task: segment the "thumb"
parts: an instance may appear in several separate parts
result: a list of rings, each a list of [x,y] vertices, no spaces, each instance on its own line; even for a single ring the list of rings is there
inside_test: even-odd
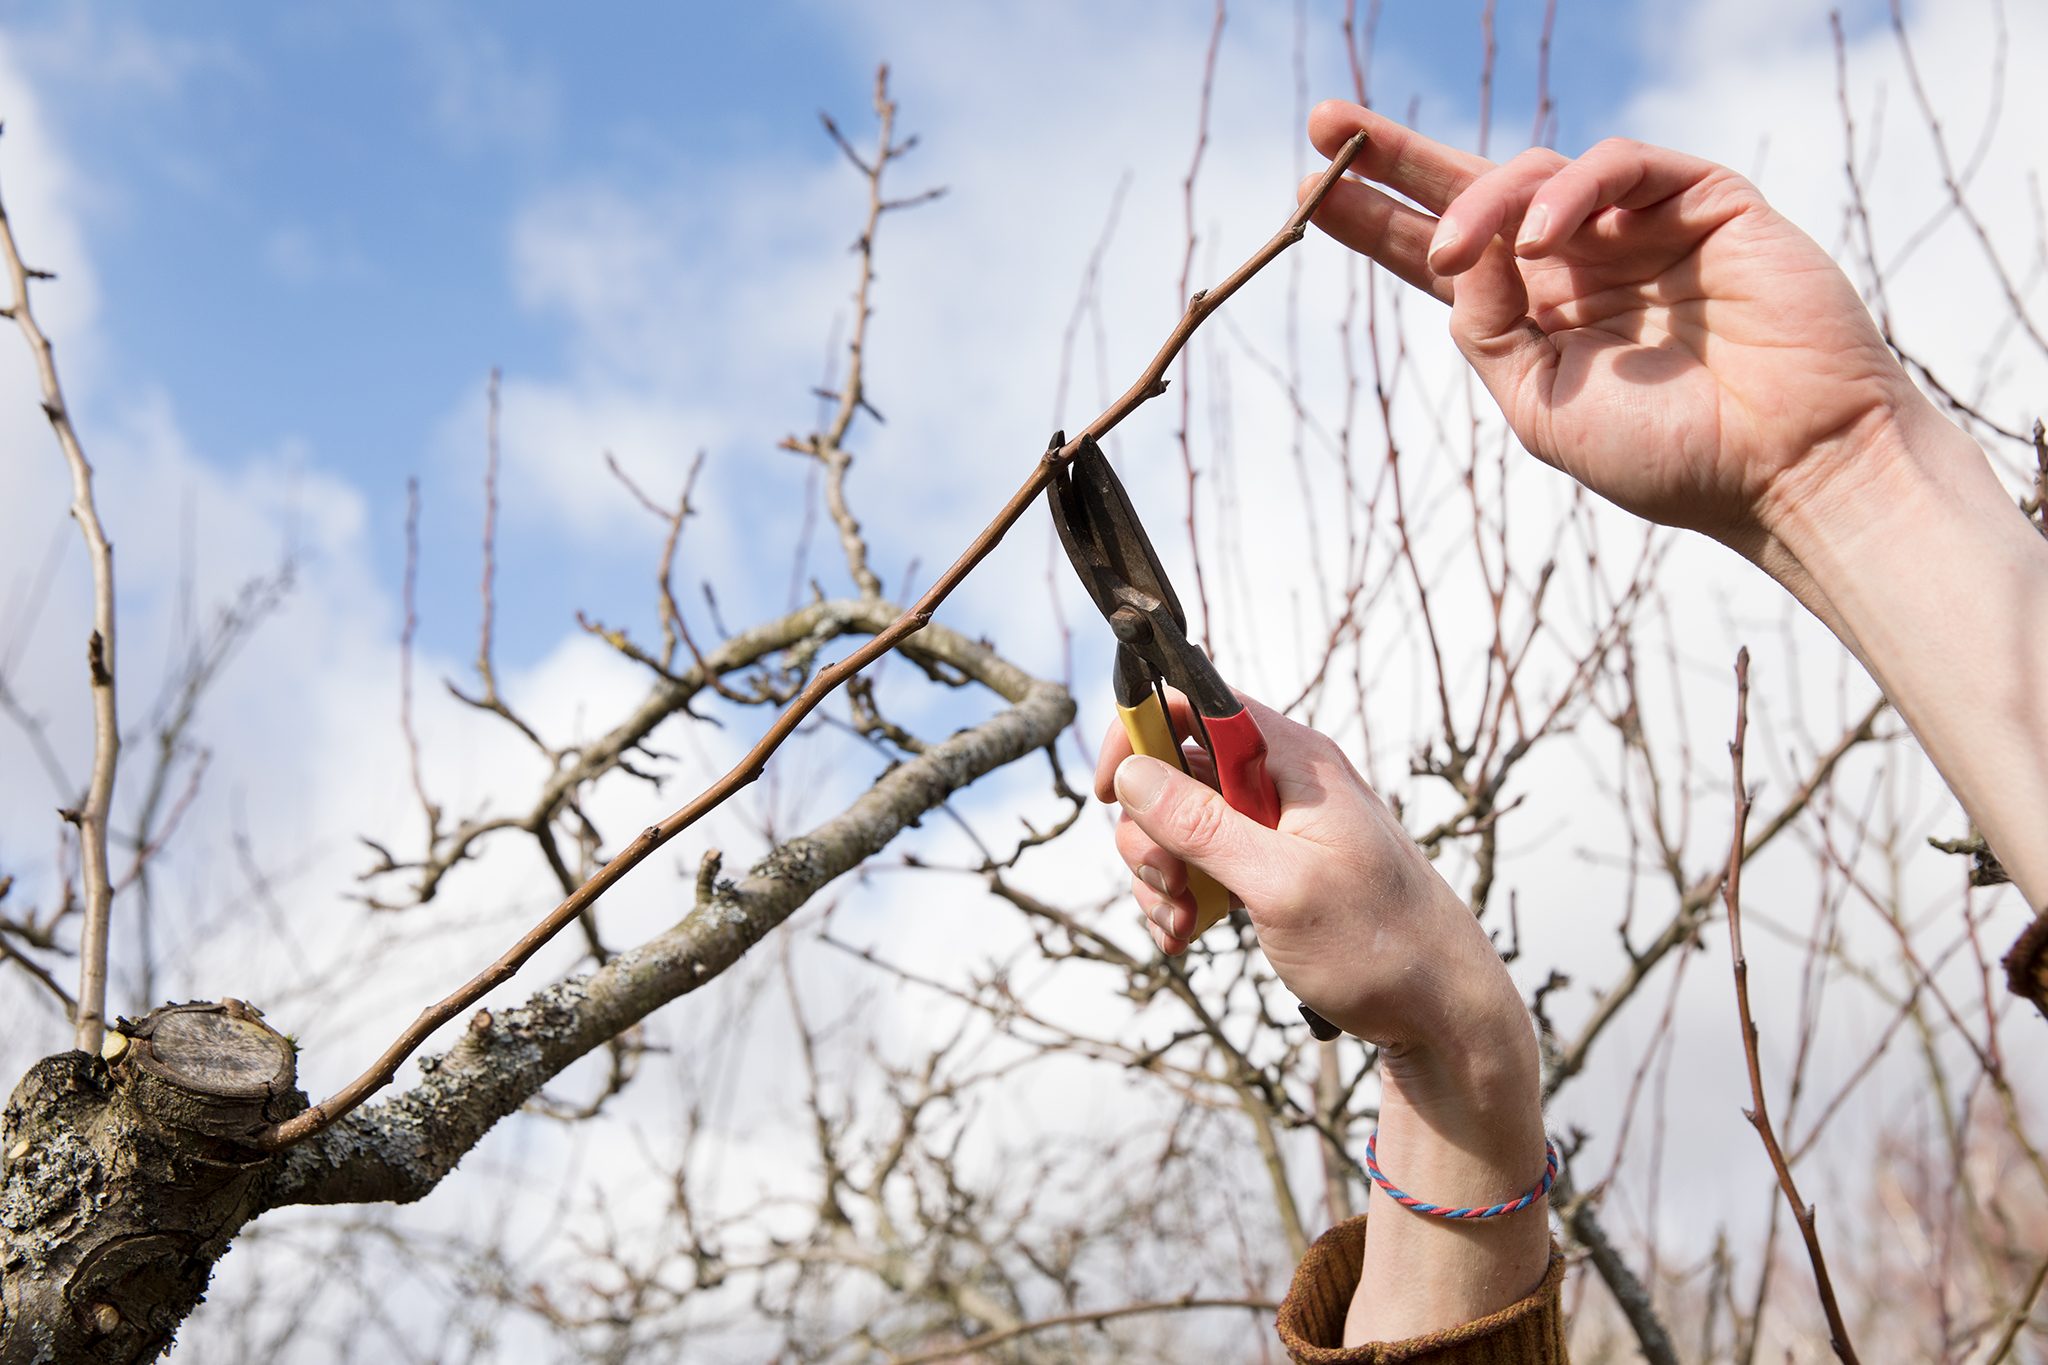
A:
[[[1160,847],[1205,872],[1246,901],[1271,901],[1280,888],[1280,872],[1287,856],[1286,837],[1231,808],[1220,793],[1156,758],[1134,755],[1123,760],[1114,773],[1116,796],[1133,822]]]

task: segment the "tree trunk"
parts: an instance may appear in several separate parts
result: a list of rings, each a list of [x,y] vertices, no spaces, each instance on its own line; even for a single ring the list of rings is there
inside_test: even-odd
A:
[[[166,1006],[109,1033],[104,1057],[73,1050],[36,1063],[15,1088],[0,1126],[0,1365],[145,1362],[167,1350],[177,1326],[201,1299],[213,1266],[236,1233],[260,1208],[276,1163],[237,1140],[305,1106],[295,1087],[294,1047],[241,1001]]]

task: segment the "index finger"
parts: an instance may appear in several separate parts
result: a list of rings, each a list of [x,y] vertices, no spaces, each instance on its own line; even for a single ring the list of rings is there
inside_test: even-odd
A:
[[[1431,212],[1440,214],[1466,187],[1495,164],[1485,158],[1437,142],[1377,113],[1346,101],[1331,99],[1320,103],[1309,115],[1308,130],[1313,145],[1327,157],[1332,157],[1354,133],[1364,129],[1369,141],[1352,166],[1351,171],[1388,186]]]
[[[1183,693],[1169,687],[1164,689],[1168,728],[1182,748],[1178,766],[1211,787],[1217,786],[1211,757],[1190,738],[1200,732],[1192,703]],[[1122,761],[1136,751],[1124,722],[1120,719],[1110,724],[1099,747],[1095,777],[1095,795],[1106,804],[1118,801],[1114,786],[1115,773]],[[1250,705],[1250,699],[1238,692],[1239,699]],[[1153,756],[1168,758],[1164,753]]]
[[[1112,720],[1099,748],[1094,783],[1094,792],[1097,799],[1106,804],[1115,803],[1114,775],[1117,768],[1134,750],[1123,723]]]

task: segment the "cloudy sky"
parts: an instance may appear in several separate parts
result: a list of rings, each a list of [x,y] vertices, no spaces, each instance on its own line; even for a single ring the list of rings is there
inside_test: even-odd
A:
[[[410,932],[339,909],[362,862],[355,834],[418,841],[396,716],[406,480],[422,485],[419,676],[431,779],[460,810],[536,778],[536,765],[438,693],[474,655],[486,375],[504,370],[498,655],[511,695],[562,735],[604,726],[643,686],[633,669],[576,628],[578,608],[647,631],[660,530],[605,473],[606,453],[658,496],[672,496],[699,451],[707,458],[680,579],[711,584],[732,625],[781,609],[808,578],[846,589],[830,536],[806,532],[814,489],[778,439],[809,427],[845,334],[863,186],[818,128],[823,109],[864,146],[876,64],[886,60],[916,152],[892,168],[897,193],[944,185],[946,196],[884,226],[868,391],[888,423],[857,428],[853,492],[890,594],[905,596],[962,546],[1024,474],[1052,425],[1080,425],[1133,376],[1175,317],[1209,7],[1189,4],[631,6],[568,17],[546,6],[375,2],[336,7],[18,5],[0,31],[0,190],[31,263],[58,272],[36,303],[57,350],[120,559],[126,716],[143,723],[169,663],[240,584],[291,558],[295,587],[213,692],[196,732],[213,756],[181,850],[168,860],[167,995],[218,994],[225,933],[236,965],[288,1000],[331,972],[320,955]],[[1845,192],[1833,46],[1823,0],[1559,0],[1548,78],[1556,112],[1541,136],[1568,153],[1619,132],[1712,155],[1747,173],[1825,244],[1842,245]],[[1316,235],[1255,285],[1195,353],[1197,452],[1216,461],[1224,572],[1215,634],[1230,674],[1273,696],[1298,689],[1311,647],[1299,541],[1267,515],[1290,405],[1259,367],[1294,348],[1305,392],[1332,393],[1344,254]],[[87,764],[78,661],[85,571],[24,353],[0,335],[0,677],[45,724],[62,773],[49,774],[17,727],[0,726],[0,862],[26,900],[47,895],[58,841],[49,810]],[[2008,426],[2030,421],[2047,375],[2042,358],[1954,305],[1990,294],[1988,270],[1942,206],[1882,3],[1844,5],[1851,102],[1864,136],[1888,139],[1865,163],[1901,332]],[[1353,89],[1335,3],[1235,7],[1225,29],[1193,219],[1196,280],[1216,279],[1285,218],[1297,178],[1319,164],[1299,132],[1308,104]],[[2042,144],[2019,74],[2048,61],[2048,25],[2035,5],[1908,5],[1918,61],[2005,258],[2039,306]],[[1506,156],[1532,137],[1542,5],[1501,2],[1489,102],[1478,3],[1387,5],[1367,75],[1373,102],[1448,140]],[[945,619],[1050,677],[1071,667],[1047,594],[1049,535],[1029,523],[956,598]],[[1680,547],[1680,614],[1802,642],[1814,704],[1854,710],[1858,680],[1732,558]],[[463,945],[496,942],[545,903],[531,866],[510,858],[479,875],[446,935]],[[826,756],[756,794],[724,840],[822,815],[842,774]],[[1173,405],[1128,423],[1117,450],[1142,497],[1181,497]],[[329,1036],[371,1040],[440,979],[425,970],[351,991]],[[221,917],[256,900],[238,835],[283,888],[296,928],[246,937]],[[1438,315],[1419,305],[1405,314],[1421,395],[1457,393]],[[0,977],[21,1022],[0,1044],[7,1066],[63,1044],[61,1020]],[[1698,653],[1700,744],[1719,743],[1729,638]],[[619,899],[623,939],[673,909],[653,883]],[[690,773],[743,749],[745,716],[677,760]],[[1900,799],[1936,825],[1951,813],[1924,774]],[[642,789],[608,808],[620,829],[667,809]],[[307,1057],[316,1088],[355,1069],[340,1045]],[[1096,309],[1076,312],[1099,243]],[[1076,676],[1100,677],[1098,646],[1082,642]],[[1441,440],[1442,411],[1401,416]],[[1102,719],[1103,698],[1080,686],[1086,726]],[[2012,80],[1992,60],[2002,28]]]

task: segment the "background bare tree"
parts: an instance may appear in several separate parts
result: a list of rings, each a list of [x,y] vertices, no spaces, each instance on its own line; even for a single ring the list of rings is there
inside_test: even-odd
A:
[[[1270,1313],[1307,1241],[1365,1204],[1359,1156],[1377,1113],[1374,1050],[1310,1040],[1240,915],[1176,962],[1156,956],[1088,844],[1103,833],[1081,792],[1101,713],[1102,639],[1055,560],[1019,601],[1072,622],[1055,666],[1010,657],[1000,629],[903,620],[887,566],[952,544],[877,544],[863,528],[854,461],[888,458],[888,368],[869,331],[898,217],[938,193],[900,185],[911,147],[882,74],[869,129],[824,128],[866,193],[849,270],[853,302],[809,430],[784,442],[839,553],[829,573],[789,545],[789,611],[731,628],[708,581],[689,586],[703,456],[661,488],[602,462],[650,544],[651,592],[580,618],[639,681],[567,732],[526,711],[498,680],[500,380],[486,386],[479,624],[473,674],[448,686],[533,761],[531,786],[451,799],[416,718],[413,666],[423,507],[409,494],[402,667],[415,836],[366,844],[361,913],[414,955],[505,865],[546,886],[563,939],[541,957],[555,984],[443,1005],[458,1022],[399,1080],[397,1048],[323,1111],[295,1091],[298,1046],[238,1001],[158,1013],[92,1039],[95,922],[144,937],[134,998],[155,1004],[151,869],[207,768],[199,732],[210,685],[293,582],[288,561],[195,628],[143,724],[116,716],[110,605],[83,682],[106,709],[67,839],[71,874],[25,898],[0,875],[0,965],[75,1020],[83,1047],[32,1066],[6,1109],[0,1223],[0,1361],[35,1359],[52,1333],[76,1359],[149,1359],[175,1329],[197,1359],[1053,1360],[1271,1356]],[[1544,1031],[1547,1095],[1571,1165],[1554,1196],[1580,1360],[1825,1359],[1829,1349],[1809,1262],[1763,1149],[1673,1131],[1703,1067],[1733,1079],[1729,1102],[1767,1108],[1788,1169],[1813,1203],[1846,1333],[1865,1360],[2016,1361],[2048,1348],[2048,1171],[2038,1137],[2039,1018],[2009,992],[1998,958],[2029,921],[1866,678],[1812,624],[1708,599],[1693,582],[1703,549],[1613,516],[1526,462],[1398,284],[1347,261],[1338,298],[1317,297],[1295,254],[1257,282],[1291,299],[1273,335],[1219,314],[1174,361],[1170,394],[1139,419],[1175,421],[1173,467],[1127,469],[1193,589],[1198,628],[1232,675],[1343,742],[1496,937]],[[2043,375],[2048,237],[2037,219],[2020,250],[1974,207],[1996,125],[1960,146],[1919,77],[1908,23],[1895,10],[1892,37],[1909,82],[1877,132],[1837,30],[1845,211],[1837,246],[1900,355],[2008,471],[2016,499],[2041,518],[2048,450],[2014,379]],[[660,844],[618,792],[646,786],[666,809],[695,772],[740,762],[771,717],[840,675],[826,660],[858,639],[882,659],[805,719],[719,834],[763,850],[742,872],[707,838],[674,871],[686,905],[626,910],[594,894]],[[1979,373],[1953,375],[1919,352],[1893,296],[1935,249],[1976,253],[1970,310],[1988,320]],[[1074,302],[1054,421],[1071,424],[1090,336],[1105,410],[1130,366],[1103,358],[1102,255],[1124,217],[1168,212],[1115,192]],[[1256,244],[1205,241],[1199,207],[1227,15],[1215,7],[1183,186],[1182,297]],[[980,920],[985,948],[960,961],[843,906],[852,884]],[[1479,147],[1502,155],[1492,96],[1501,60],[1537,71],[1532,139],[1551,136],[1550,5],[1536,52],[1501,53],[1482,9]],[[1885,148],[1927,142],[1926,218],[1887,223],[1864,191]],[[319,1021],[392,960],[378,953],[259,1004],[294,1029]],[[1725,759],[1737,691],[1712,628],[1750,640],[1745,776]],[[1336,29],[1367,103],[1378,6],[1346,6]],[[1757,1037],[1737,1026],[1723,925],[1739,905]],[[1280,414],[1285,456],[1231,447],[1233,405]],[[62,786],[84,761],[47,745],[0,675],[0,703]],[[672,1047],[651,1020],[685,994],[717,1046]],[[818,788],[837,809],[806,827],[776,818],[775,783]],[[444,1183],[473,1188],[482,1217],[398,1215]],[[111,824],[106,799],[122,725],[135,825]],[[86,464],[43,347],[49,417],[74,468]],[[1336,368],[1316,365],[1303,321],[1323,307],[1339,327]],[[281,868],[245,849],[250,904],[274,904]],[[209,1306],[185,1318],[231,1239],[238,1247]],[[39,348],[18,251],[13,318]],[[477,980],[492,987],[540,947],[525,941]],[[2014,61],[2002,28],[1984,68],[2002,83]],[[1258,546],[1295,545],[1278,590]],[[885,1004],[921,1018],[911,1034],[876,1026]],[[490,1165],[451,1174],[495,1126]]]

